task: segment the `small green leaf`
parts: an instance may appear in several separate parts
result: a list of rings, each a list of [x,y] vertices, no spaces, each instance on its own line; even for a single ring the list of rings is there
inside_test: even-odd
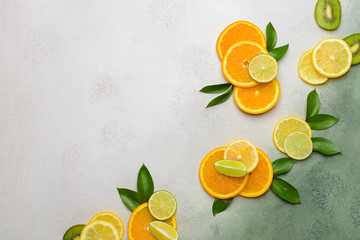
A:
[[[217,214],[222,212],[226,210],[233,200],[233,198],[227,199],[219,199],[215,198],[212,208],[213,216],[216,216]]]
[[[325,155],[333,155],[339,153],[341,153],[341,149],[335,144],[331,141],[325,138],[319,137],[314,137],[316,138],[312,138],[313,144],[313,151],[316,151],[321,153]]]
[[[307,122],[311,128],[311,129],[316,130],[324,130],[329,128],[336,124],[339,119],[333,116],[326,114],[319,114],[314,116],[313,116],[307,120]]]
[[[274,178],[271,185],[271,190],[272,188],[273,192],[286,201],[290,203],[297,204],[301,203],[300,202],[300,197],[298,192],[295,187],[294,187],[290,184],[282,179],[275,177],[277,178]]]
[[[306,119],[308,119],[318,114],[318,113],[320,109],[320,100],[318,95],[316,91],[316,89],[315,89],[309,93],[307,99],[307,112]]]
[[[276,48],[273,49],[269,51],[269,54],[273,57],[278,61],[284,56],[288,49],[289,45],[290,44],[286,44],[286,45]]]
[[[295,163],[296,161],[290,158],[282,158],[278,159],[273,162],[272,161],[273,171],[273,175],[275,178],[275,176],[289,172]]]
[[[276,46],[277,40],[277,33],[273,26],[271,22],[269,22],[266,28],[266,36],[267,46],[267,50],[270,51]]]
[[[219,94],[223,93],[229,89],[232,85],[233,84],[227,83],[223,84],[211,85],[205,87],[200,90],[200,92],[204,93],[213,94]]]
[[[233,86],[231,86],[225,93],[215,98],[208,104],[206,108],[207,108],[221,104],[225,102],[231,97],[233,90]]]
[[[150,173],[144,164],[143,164],[139,171],[137,181],[137,186],[138,192],[145,196],[148,200],[154,191],[154,185],[152,177]]]
[[[130,211],[134,211],[134,209],[143,203],[147,202],[147,198],[141,194],[131,190],[123,188],[117,188],[119,194],[121,199],[126,206]]]

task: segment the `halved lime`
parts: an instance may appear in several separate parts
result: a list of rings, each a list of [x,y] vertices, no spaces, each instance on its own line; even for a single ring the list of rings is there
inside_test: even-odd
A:
[[[296,160],[303,160],[307,158],[312,153],[313,149],[313,145],[312,141],[305,133],[299,132],[295,132],[288,135],[288,136],[285,140],[284,146],[286,154],[290,157]]]
[[[148,207],[149,211],[151,214],[155,219],[163,221],[168,219],[172,217],[175,213],[177,208],[177,203],[175,197],[170,193],[164,190],[160,190],[152,194],[148,202]]]
[[[170,225],[164,222],[158,221],[154,221],[149,224],[152,234],[158,239],[161,240],[177,240],[178,238],[178,234],[176,230]]]
[[[225,175],[233,177],[242,177],[246,175],[246,165],[243,163],[239,161],[235,160],[220,160],[216,162],[215,162],[214,166],[217,171]]]
[[[276,59],[271,56],[267,54],[259,54],[252,58],[249,64],[248,65],[248,70],[251,77],[251,78],[257,82],[264,83],[272,81],[277,75],[279,67],[277,62]]]

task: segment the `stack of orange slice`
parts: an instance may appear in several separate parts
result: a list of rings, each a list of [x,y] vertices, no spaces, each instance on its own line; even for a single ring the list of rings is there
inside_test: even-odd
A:
[[[250,141],[243,139],[239,139],[232,142],[226,147],[217,148],[208,153],[202,161],[199,172],[200,181],[205,191],[215,198],[222,199],[228,199],[239,195],[245,197],[258,197],[265,193],[270,187],[273,177],[273,171],[271,161],[264,152],[254,146]],[[246,165],[247,173],[244,177],[230,177],[222,174],[216,170],[214,165],[218,160],[222,160],[225,159],[237,160],[242,162]]]
[[[222,71],[227,80],[235,87],[234,96],[235,101],[239,108],[245,112],[251,114],[261,114],[273,108],[278,101],[280,94],[280,87],[279,82],[275,79],[268,83],[258,83],[251,78],[248,71],[248,64],[252,58],[259,54],[267,54],[266,45],[266,41],[264,35],[258,27],[251,23],[246,21],[238,21],[228,26],[220,35],[217,42],[217,50],[219,57],[222,61]]]

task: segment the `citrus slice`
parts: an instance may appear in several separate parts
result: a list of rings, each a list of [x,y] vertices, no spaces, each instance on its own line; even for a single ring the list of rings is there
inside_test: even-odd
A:
[[[160,190],[152,194],[148,201],[148,209],[152,216],[158,220],[166,220],[170,218],[175,214],[177,207],[177,203],[175,197],[170,193],[164,190]]]
[[[226,176],[220,173],[215,169],[214,164],[219,160],[223,160],[224,158],[225,147],[222,147],[215,149],[206,155],[202,162],[200,166],[199,173],[200,182],[207,193],[216,198],[223,199],[228,199],[237,196],[245,187],[248,181],[249,176],[248,174],[243,177],[232,177]]]
[[[107,240],[121,240],[120,235],[115,226],[112,224],[108,222],[100,220],[92,222],[91,222],[85,226],[81,233],[80,238],[80,240],[92,240],[96,239]]]
[[[232,177],[242,177],[246,175],[246,165],[243,163],[239,161],[233,160],[220,160],[216,162],[215,162],[214,166],[217,171],[225,175]]]
[[[248,69],[248,65],[251,59],[255,56],[262,53],[267,53],[266,49],[262,46],[255,42],[247,41],[238,42],[231,46],[224,56],[222,64],[222,70],[224,75],[229,82],[238,87],[246,88],[254,86],[259,84],[250,77]]]
[[[257,151],[255,145],[253,144],[249,141],[245,139],[237,139],[239,140],[232,141],[227,147],[224,154],[224,158],[230,160],[235,160],[240,161],[246,165],[247,173],[249,173],[253,171],[257,165],[258,163],[258,159],[259,159]]]
[[[226,27],[220,35],[217,42],[217,52],[221,60],[229,48],[235,43],[241,41],[252,41],[257,43],[266,48],[266,41],[264,36],[260,29],[252,23],[245,21],[237,21]]]
[[[251,77],[251,78],[257,82],[264,83],[270,82],[270,81],[274,80],[278,72],[279,67],[278,64],[277,60],[271,56],[267,54],[259,54],[252,58],[248,66],[248,70]]]
[[[312,62],[312,50],[307,50],[301,57],[299,61],[298,69],[298,73],[301,79],[307,83],[311,84],[312,85],[319,85],[325,83],[328,79],[328,78],[318,73],[314,68]]]
[[[153,234],[155,236],[160,240],[177,240],[178,238],[178,234],[176,230],[170,225],[166,223],[159,221],[153,221],[155,222],[151,222],[149,226],[150,226],[150,230]]]
[[[274,129],[273,136],[273,140],[275,145],[281,152],[286,153],[284,148],[284,144],[285,140],[289,135],[290,134],[294,132],[301,132],[305,133],[310,139],[312,136],[312,132],[310,126],[303,120],[297,117],[291,116],[289,117],[285,117],[278,121]]]
[[[313,149],[313,144],[311,139],[305,133],[299,132],[294,132],[289,135],[286,139],[284,145],[285,150],[287,155],[292,158],[296,160],[303,160],[307,158],[312,153]]]
[[[122,221],[116,214],[109,212],[101,212],[97,214],[90,220],[90,223],[96,221],[100,220],[108,222],[114,225],[120,235],[120,239],[122,239],[124,234],[124,226]]]
[[[272,182],[273,176],[273,170],[271,161],[265,153],[259,149],[257,149],[259,157],[259,161],[257,166],[249,175],[249,181],[245,188],[240,194],[241,196],[246,197],[252,198],[253,197],[257,197],[263,195],[270,187]]]
[[[277,103],[279,99],[281,90],[280,85],[277,79],[275,79],[268,83],[259,84],[253,87],[249,88],[241,88],[235,87],[234,94],[234,98],[235,102],[240,109],[245,112],[251,114],[260,114],[268,111],[274,107]]]
[[[150,223],[156,221],[156,220],[150,213],[147,206],[148,205],[147,203],[143,203],[134,210],[129,220],[128,228],[128,232],[129,240],[154,240],[158,239],[151,233],[149,226]],[[176,229],[177,228],[177,224],[175,216],[174,216],[169,219],[170,220],[163,221],[169,224]]]
[[[326,38],[321,41],[317,44],[313,50],[312,57],[312,62],[314,67],[317,72],[326,77],[330,78],[334,78],[339,77],[345,74],[350,68],[352,61],[352,53],[350,48],[344,40],[337,38]]]

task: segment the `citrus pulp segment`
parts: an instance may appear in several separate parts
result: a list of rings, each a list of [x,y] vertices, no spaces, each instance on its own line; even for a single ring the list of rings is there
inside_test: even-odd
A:
[[[225,159],[224,158],[225,147],[221,147],[215,149],[208,153],[202,161],[200,166],[199,173],[200,182],[207,193],[216,198],[221,199],[228,199],[237,196],[245,187],[248,181],[249,176],[248,174],[243,177],[232,177],[226,176],[220,173],[216,170],[214,166],[215,162]]]
[[[128,228],[128,232],[129,240],[157,240],[157,238],[152,234],[150,230],[149,225],[151,222],[157,221],[150,213],[148,209],[148,205],[147,203],[143,203],[143,204],[137,207],[133,212],[129,220]],[[168,220],[164,221],[164,222],[169,224],[176,229],[177,228],[177,224],[175,216],[173,216]]]
[[[166,223],[159,221],[153,221],[155,222],[151,222],[149,226],[150,228],[150,230],[153,234],[155,236],[160,240],[177,240],[178,238],[178,234],[176,230],[170,225]]]
[[[220,59],[223,59],[223,57],[229,48],[235,43],[241,41],[252,41],[257,43],[266,48],[266,41],[264,35],[258,27],[251,23],[246,21],[239,21],[233,23],[224,29],[220,35],[217,42],[217,52]]]
[[[236,43],[230,47],[223,58],[222,67],[223,74],[230,83],[238,87],[244,87],[242,88],[252,87],[259,84],[250,77],[248,69],[248,65],[251,59],[255,56],[262,53],[267,53],[266,49],[257,43],[249,41],[242,41]]]
[[[328,78],[318,73],[314,68],[312,62],[312,50],[307,50],[301,57],[299,61],[298,69],[298,73],[301,79],[307,83],[311,84],[312,85],[319,85],[325,83],[328,79]]]
[[[277,103],[279,99],[281,90],[280,85],[277,79],[275,79],[268,83],[259,84],[253,87],[249,88],[243,88],[235,87],[234,94],[234,98],[235,102],[240,109],[245,112],[251,114],[261,114],[268,111],[274,107]]]
[[[246,165],[243,163],[239,161],[233,160],[220,160],[216,162],[215,162],[214,166],[217,171],[227,176],[234,177],[242,177],[246,175]]]
[[[273,170],[271,161],[265,153],[259,149],[257,149],[259,156],[259,161],[257,166],[250,174],[248,183],[244,190],[240,193],[240,196],[247,197],[257,197],[263,195],[270,187],[272,182],[273,176]]]
[[[286,153],[284,148],[284,144],[285,140],[288,136],[290,134],[294,132],[301,132],[305,133],[310,139],[312,136],[312,132],[310,126],[303,120],[297,117],[291,116],[290,117],[286,117],[278,121],[274,129],[273,136],[273,140],[275,145],[281,152]]]

